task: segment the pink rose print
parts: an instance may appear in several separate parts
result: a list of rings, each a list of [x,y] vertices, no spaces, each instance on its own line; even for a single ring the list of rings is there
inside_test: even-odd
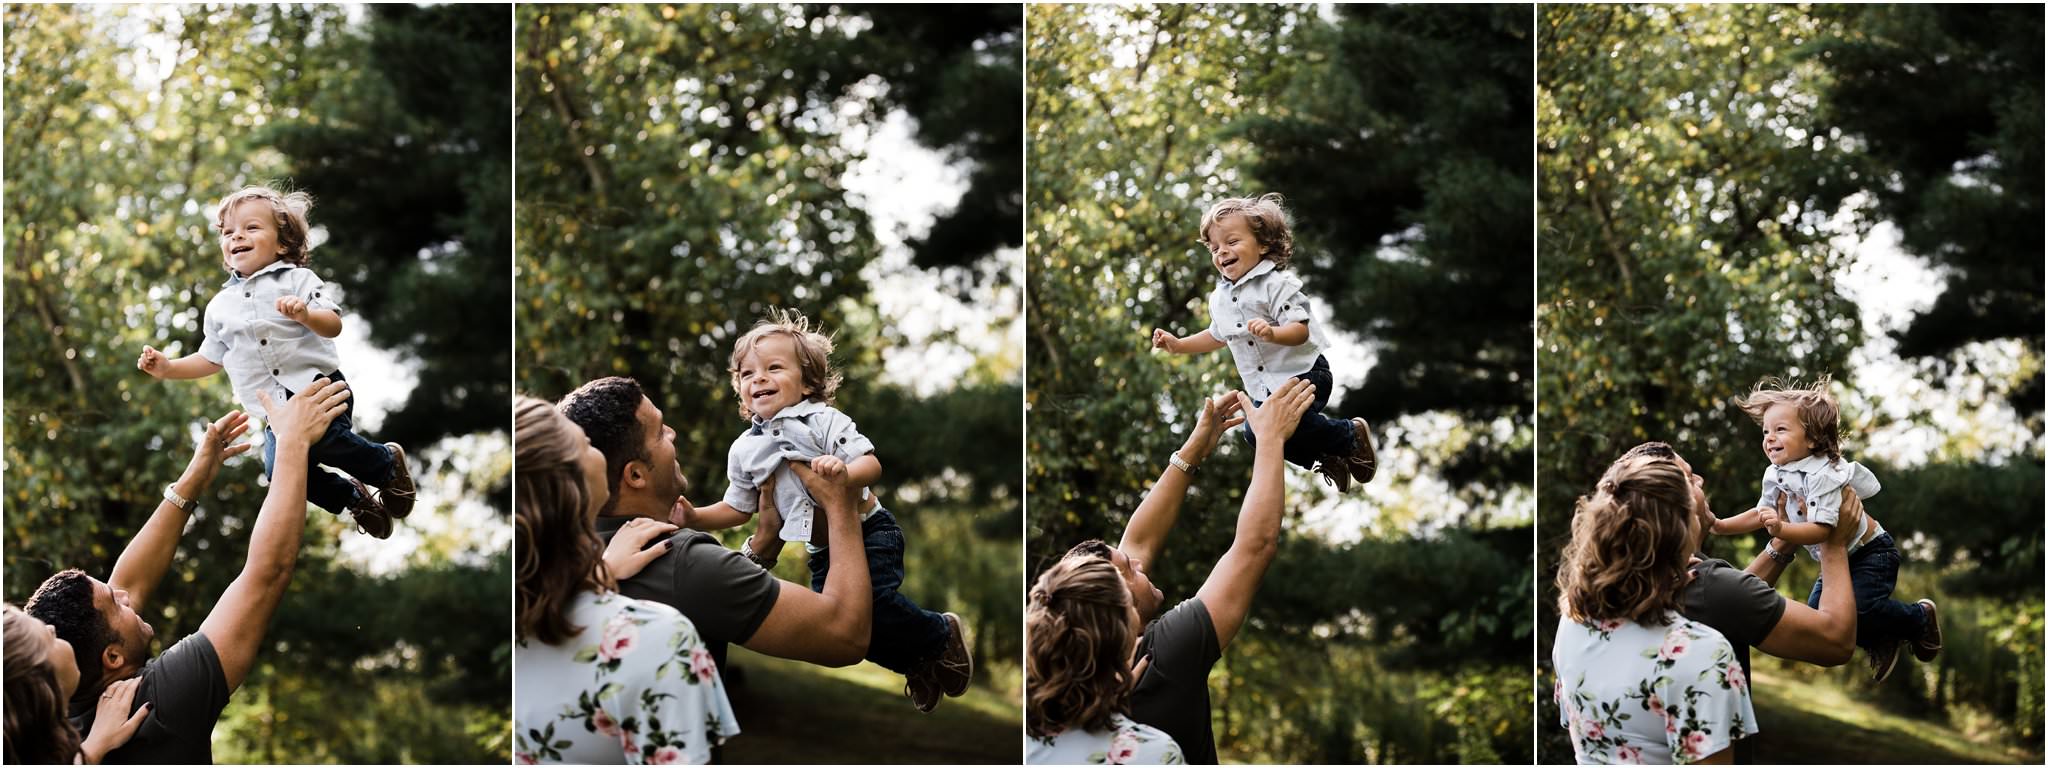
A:
[[[1135,740],[1129,733],[1120,731],[1113,739],[1106,754],[1106,763],[1111,764],[1128,764],[1135,756],[1137,745]]]
[[[602,734],[615,737],[620,735],[620,730],[618,724],[612,716],[601,708],[597,708],[593,715],[593,724],[597,731]]]
[[[1584,734],[1587,739],[1592,740],[1604,739],[1604,727],[1599,721],[1588,721],[1584,727]]]
[[[639,752],[634,733],[622,731],[619,736],[624,753],[631,755]]]
[[[1688,762],[1694,761],[1706,757],[1704,751],[1707,745],[1708,739],[1707,733],[1703,731],[1690,731],[1683,736],[1683,750]]]
[[[1659,696],[1653,693],[1649,695],[1646,701],[1646,707],[1651,710],[1660,714],[1665,714],[1665,707]]]
[[[691,670],[696,676],[699,682],[710,682],[716,673],[715,663],[710,655],[702,646],[691,649]]]
[[[1617,619],[1602,620],[1597,625],[1600,631],[1610,633],[1619,629],[1622,625],[1624,621]]]
[[[604,661],[615,661],[630,653],[637,645],[638,629],[624,613],[617,615],[605,625],[599,649],[599,658]]]
[[[1689,638],[1682,633],[1675,631],[1666,635],[1665,641],[1659,652],[1659,659],[1667,661],[1674,660],[1681,658],[1689,651],[1690,645]]]
[[[684,754],[679,748],[672,746],[665,746],[657,749],[650,761],[651,764],[665,765],[670,764],[679,764],[684,762]]]
[[[1730,665],[1727,669],[1725,678],[1728,685],[1735,690],[1743,690],[1746,686],[1746,679],[1739,665]]]
[[[1627,764],[1642,764],[1642,753],[1640,749],[1627,745],[1623,745],[1617,748],[1616,757],[1618,763]]]
[[[530,754],[523,752],[518,752],[516,755],[517,763],[523,765],[534,765],[538,764],[536,759]]]

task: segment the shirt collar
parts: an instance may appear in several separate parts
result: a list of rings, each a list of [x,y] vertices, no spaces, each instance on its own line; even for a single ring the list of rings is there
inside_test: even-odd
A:
[[[1272,260],[1267,259],[1262,261],[1245,275],[1234,282],[1222,275],[1218,274],[1218,281],[1223,285],[1234,289],[1248,284],[1256,278],[1271,272],[1277,268]]]
[[[759,427],[771,421],[777,421],[789,418],[798,418],[819,412],[830,407],[824,403],[807,399],[780,410],[772,419],[754,418],[753,422],[754,426]]]
[[[1830,461],[1825,455],[1814,454],[1779,466],[1778,469],[1785,471],[1815,472],[1830,467]]]
[[[272,263],[245,278],[236,273],[232,268],[228,269],[230,276],[223,286],[232,286],[241,282],[252,281],[257,277],[274,272],[290,270],[296,265],[280,260]]]

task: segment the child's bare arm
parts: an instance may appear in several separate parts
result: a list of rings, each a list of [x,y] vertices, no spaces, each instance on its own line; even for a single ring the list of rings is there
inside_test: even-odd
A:
[[[751,516],[732,507],[723,500],[705,507],[694,507],[685,499],[679,498],[671,513],[671,522],[680,526],[702,531],[722,530],[737,527],[746,523]]]
[[[1825,542],[1833,529],[1831,525],[1809,522],[1803,523],[1784,522],[1771,532],[1773,536],[1794,545],[1817,545]]]
[[[141,370],[158,379],[198,379],[218,373],[224,368],[219,364],[197,354],[192,354],[173,360],[151,346],[146,346],[138,358],[137,367]]]
[[[1737,515],[1716,520],[1712,527],[1711,532],[1718,535],[1728,535],[1749,533],[1764,528],[1765,524],[1761,518],[1759,509],[1751,509]]]
[[[330,309],[310,308],[305,299],[292,295],[279,297],[276,304],[276,309],[288,318],[300,323],[324,338],[334,338],[342,331],[342,321],[338,312]]]
[[[846,464],[846,477],[844,482],[847,487],[853,488],[870,486],[880,480],[882,468],[875,454],[869,452]]]
[[[1253,319],[1247,325],[1247,330],[1257,337],[1272,343],[1288,346],[1298,346],[1308,341],[1310,335],[1308,324],[1300,321],[1274,325],[1263,319]]]
[[[1206,329],[1183,339],[1163,329],[1155,329],[1152,338],[1153,347],[1172,353],[1190,355],[1207,353],[1222,349],[1225,345]]]

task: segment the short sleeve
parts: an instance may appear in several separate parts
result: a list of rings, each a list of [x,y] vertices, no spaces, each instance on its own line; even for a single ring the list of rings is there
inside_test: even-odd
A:
[[[1855,492],[1860,499],[1867,499],[1876,495],[1881,491],[1881,485],[1873,473],[1862,464],[1855,462],[1850,462],[1851,470],[1848,481],[1848,487]]]
[[[229,350],[223,339],[224,331],[222,324],[213,317],[211,304],[208,305],[203,322],[204,337],[198,351],[199,355],[210,362],[219,365],[223,363]]]
[[[147,690],[146,695],[139,692],[138,698],[151,704],[151,719],[159,720],[173,731],[182,734],[209,734],[229,700],[230,692],[216,649],[203,633],[195,632],[176,643],[145,668],[143,675]]]
[[[871,441],[860,433],[854,420],[835,408],[827,408],[817,414],[815,432],[823,443],[825,449],[841,460],[849,462],[875,451],[875,447]]]
[[[1737,660],[1729,639],[1690,620],[1671,623],[1662,646],[1654,652],[1662,672],[1657,681],[1668,724],[1664,734],[1675,764],[1694,763],[1731,747],[1735,741],[1758,732],[1748,681]]]
[[[1177,765],[1187,763],[1178,744],[1169,735],[1155,728],[1133,722],[1118,715],[1115,720],[1116,727],[1106,753],[1106,762],[1113,764],[1146,765]]]
[[[772,611],[780,592],[781,581],[739,553],[725,547],[715,538],[703,533],[682,532],[676,543],[685,567],[675,569],[676,582],[673,586],[674,605],[687,616],[694,617],[709,635],[715,631],[731,642],[746,644]]]
[[[618,734],[626,764],[709,764],[712,747],[740,731],[711,655],[691,622],[673,610],[658,604],[633,601],[631,605],[606,622],[597,655],[601,662],[609,656],[620,663],[617,674],[624,685],[600,687],[598,693],[605,711],[615,717]]]
[[[1807,474],[1807,485],[1808,489],[1806,517],[1809,522],[1827,525],[1833,528],[1839,520],[1843,489],[1846,485],[1847,473],[1845,469],[1814,471]]]
[[[742,465],[745,439],[743,435],[740,439],[736,439],[729,450],[727,471],[728,485],[723,500],[727,505],[738,511],[751,515],[757,510],[759,498],[759,486],[748,482],[746,470]]]
[[[323,309],[338,312],[342,309],[334,298],[332,286],[328,285],[311,270],[306,268],[299,268],[292,271],[292,293],[307,301],[309,309]]]
[[[1206,329],[1214,339],[1221,342],[1232,338],[1223,326],[1229,319],[1231,314],[1223,309],[1226,288],[1219,287],[1209,295],[1209,306],[1211,323]]]
[[[1681,594],[1681,612],[1688,618],[1719,631],[1731,641],[1750,647],[1760,645],[1782,618],[1786,609],[1786,599],[1761,579],[1720,560],[1707,560],[1694,569],[1694,578]]]
[[[1274,291],[1269,305],[1274,315],[1273,321],[1276,325],[1297,322],[1309,323],[1312,318],[1307,298],[1303,291],[1301,282],[1295,275],[1286,274],[1273,281]]]

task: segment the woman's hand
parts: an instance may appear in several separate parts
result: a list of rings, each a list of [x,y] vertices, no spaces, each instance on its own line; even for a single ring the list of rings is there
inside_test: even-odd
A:
[[[628,522],[613,536],[602,557],[605,566],[615,580],[623,580],[636,575],[655,559],[668,552],[672,546],[671,541],[664,541],[653,547],[646,546],[649,541],[677,530],[676,525],[647,518],[637,518]]]
[[[131,714],[129,710],[142,678],[136,677],[113,683],[103,693],[99,700],[93,726],[90,733],[80,745],[80,759],[87,764],[97,764],[103,761],[108,752],[125,744],[131,739],[150,710],[150,705],[146,703]]]

